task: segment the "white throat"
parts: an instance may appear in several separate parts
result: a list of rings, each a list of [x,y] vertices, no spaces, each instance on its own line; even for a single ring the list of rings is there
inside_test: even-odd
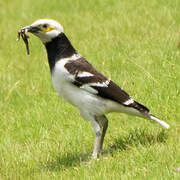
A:
[[[56,37],[60,34],[62,33],[56,30],[52,30],[52,31],[45,33],[36,33],[35,35],[40,38],[40,40],[44,43],[46,43],[52,41],[52,39]]]

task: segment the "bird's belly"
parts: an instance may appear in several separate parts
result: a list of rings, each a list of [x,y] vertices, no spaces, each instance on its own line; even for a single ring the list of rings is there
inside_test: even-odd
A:
[[[78,102],[80,102],[81,94],[78,92],[76,92],[76,88],[75,87],[71,87],[73,86],[69,83],[62,82],[60,83],[57,85],[58,84],[54,84],[54,88],[59,95],[68,102],[76,106],[77,106]]]
[[[52,80],[54,88],[59,95],[65,100],[71,104],[77,107],[81,112],[83,111],[87,111],[92,113],[101,115],[107,112],[107,107],[105,101],[102,100],[104,99],[98,98],[97,97],[97,96],[90,93],[85,90],[75,86],[75,85],[65,79],[61,76],[57,75],[54,74],[53,78],[52,76]]]
[[[130,114],[134,114],[138,115],[136,110],[130,109],[117,103],[113,101],[109,100],[99,97],[96,95],[92,94],[85,90],[75,86],[75,85],[65,79],[61,78],[63,77],[56,76],[56,77],[52,78],[54,88],[62,98],[71,104],[75,106],[79,109],[81,113],[86,112],[90,112],[91,114],[98,115],[102,115],[106,113],[113,112],[124,112]]]

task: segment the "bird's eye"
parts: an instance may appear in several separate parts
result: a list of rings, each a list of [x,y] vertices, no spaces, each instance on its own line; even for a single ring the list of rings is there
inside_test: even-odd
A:
[[[44,23],[43,28],[47,28],[48,26],[49,25],[45,24]]]

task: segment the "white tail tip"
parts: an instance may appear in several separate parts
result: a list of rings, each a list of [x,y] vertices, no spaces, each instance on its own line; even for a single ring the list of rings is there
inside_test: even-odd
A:
[[[151,115],[150,114],[150,119],[156,121],[157,122],[167,129],[171,127],[165,122],[161,120],[160,120],[157,118]]]

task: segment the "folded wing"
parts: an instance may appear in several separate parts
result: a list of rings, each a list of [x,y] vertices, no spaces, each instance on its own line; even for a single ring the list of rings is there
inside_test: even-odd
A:
[[[93,94],[96,94],[103,98],[109,99],[113,101],[117,102],[124,106],[134,108],[144,113],[148,113],[149,111],[146,107],[133,100],[128,94],[112,81],[107,78],[99,72],[90,64],[82,57],[78,59],[70,61],[64,66],[68,72],[72,75],[74,75],[74,79],[72,83],[80,88],[81,88]]]

